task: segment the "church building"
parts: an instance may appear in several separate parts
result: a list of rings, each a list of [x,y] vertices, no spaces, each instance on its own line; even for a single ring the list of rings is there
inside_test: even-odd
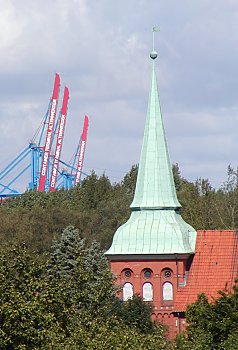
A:
[[[177,198],[169,156],[160,105],[155,67],[157,53],[153,50],[150,55],[152,62],[152,74],[148,107],[134,199],[131,205],[131,216],[125,224],[118,228],[114,236],[112,244],[106,255],[110,262],[111,271],[117,278],[117,285],[121,285],[122,289],[119,296],[125,301],[135,294],[140,294],[144,301],[152,302],[154,306],[152,318],[166,324],[169,328],[169,336],[173,337],[186,328],[185,310],[187,305],[195,301],[199,293],[205,293],[209,299],[218,296],[217,291],[222,290],[231,291],[238,272],[238,237],[236,231],[197,231],[182,219],[180,212],[181,206]]]

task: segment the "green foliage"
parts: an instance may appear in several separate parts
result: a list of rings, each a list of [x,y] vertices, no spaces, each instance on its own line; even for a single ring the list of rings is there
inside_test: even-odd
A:
[[[83,349],[90,350],[133,350],[172,350],[172,345],[163,335],[160,331],[146,335],[137,331],[133,326],[127,326],[120,320],[114,317],[109,317],[104,320],[100,319],[88,319],[84,317],[84,322],[80,324],[80,329],[77,325],[68,338],[63,342],[57,344],[55,348],[57,350],[79,350]]]
[[[187,349],[196,350],[200,349],[215,350],[225,350],[230,349],[234,350],[238,348],[238,340],[237,336],[238,332],[238,287],[234,286],[234,293],[228,294],[225,292],[220,292],[220,297],[209,303],[207,297],[203,294],[199,295],[197,301],[188,307],[187,310],[186,315],[189,325],[187,329],[187,336],[183,335],[177,338],[176,342],[179,349],[185,350]]]
[[[34,261],[27,253],[24,247],[15,247],[13,246],[0,253],[0,291],[1,295],[0,302],[0,348],[9,350],[14,349],[35,349],[42,348],[51,341],[53,335],[59,331],[57,321],[52,313],[46,312],[45,305],[46,300],[41,295],[44,285],[43,281],[41,277],[43,270],[43,266],[38,261]]]
[[[128,196],[129,196],[131,202],[133,199],[133,198],[135,190],[135,186],[137,177],[138,169],[138,165],[133,165],[129,172],[126,174],[122,182],[122,187]]]
[[[74,274],[77,269],[79,263],[78,259],[85,254],[85,240],[80,238],[79,230],[74,228],[73,226],[67,226],[63,231],[61,237],[57,241],[53,241],[48,269],[48,275],[53,278],[58,279],[68,279]]]
[[[117,304],[116,314],[126,325],[135,327],[140,333],[148,334],[152,333],[158,328],[151,318],[151,314],[154,306],[149,303],[144,303],[140,296],[134,294],[133,298],[128,300],[129,301],[123,302],[118,299]],[[165,331],[161,327],[161,332]]]
[[[220,347],[223,350],[238,350],[238,327],[231,333],[230,333],[225,341],[223,341]]]
[[[138,166],[134,165],[121,182],[112,184],[106,175],[98,176],[93,171],[78,187],[66,191],[62,189],[54,192],[45,193],[34,191],[28,191],[20,197],[10,199],[0,206],[0,244],[5,241],[20,242],[26,242],[29,249],[41,254],[48,251],[53,240],[58,238],[65,227],[72,225],[78,229],[82,238],[86,238],[86,244],[90,245],[93,240],[99,242],[102,248],[106,249],[110,246],[114,232],[121,225],[130,217],[130,205],[133,199],[135,188]],[[178,197],[182,206],[181,213],[185,221],[197,229],[233,229],[238,227],[238,172],[229,166],[227,181],[217,190],[213,189],[208,179],[199,178],[193,183],[182,177],[177,163],[173,168],[174,179]]]
[[[217,193],[219,201],[219,205],[217,207],[217,212],[224,228],[233,229],[237,228],[238,224],[238,169],[234,170],[229,164],[227,172],[227,180],[219,190]]]
[[[151,350],[155,349],[168,350],[172,346],[165,338],[162,329],[150,321],[150,311],[151,307],[144,304],[138,296],[132,301],[122,305],[115,297],[113,281],[108,263],[99,247],[98,243],[94,242],[87,248],[85,244],[85,240],[81,239],[78,230],[71,226],[65,229],[59,239],[53,243],[51,254],[48,261],[40,263],[36,255],[28,254],[26,247],[18,246],[9,246],[0,252],[0,349],[5,350],[31,350],[90,349],[146,349]],[[127,314],[123,317],[119,317],[119,308]]]
[[[212,322],[214,315],[214,313],[208,301],[207,297],[203,294],[200,294],[196,302],[188,307],[186,314],[187,320],[189,324],[188,329],[189,338],[189,342],[193,344],[194,349],[198,349],[203,348],[208,350],[212,349],[212,345],[214,342],[211,326],[212,328]]]
[[[188,333],[179,337],[173,345],[165,340],[161,327],[157,327],[150,319],[150,305],[136,298],[123,304],[114,298],[113,279],[99,243],[103,249],[107,249],[117,228],[127,220],[130,214],[130,206],[134,193],[138,167],[134,165],[120,183],[112,184],[106,176],[97,176],[94,171],[77,188],[69,190],[60,190],[53,193],[40,193],[36,191],[28,191],[18,198],[10,199],[0,206],[0,289],[1,294],[0,307],[0,349],[82,349],[81,343],[87,349],[166,349],[175,348],[185,350],[192,349],[238,349],[237,340],[238,331],[237,286],[232,296],[222,292],[219,299],[209,303],[205,296],[200,296],[196,303],[190,306],[187,311],[187,317],[189,322]],[[174,178],[178,198],[182,206],[182,217],[196,229],[236,229],[238,225],[238,171],[229,166],[226,182],[217,190],[213,189],[208,179],[199,178],[194,182],[188,181],[182,177],[177,163],[173,168]]]
[[[70,324],[71,320],[76,314],[81,313],[85,310],[90,311],[90,315],[94,318],[100,313],[101,317],[105,315],[111,307],[111,302],[114,297],[114,290],[112,274],[109,268],[108,262],[99,247],[98,243],[94,242],[87,248],[85,244],[85,240],[80,238],[79,231],[70,225],[63,232],[60,238],[53,243],[47,273],[48,282],[55,295],[60,294],[52,301],[51,310],[57,315],[57,319],[60,320],[62,328],[67,329]]]
[[[2,224],[0,228],[0,243],[8,240],[16,242],[27,242],[28,249],[42,253],[48,251],[51,245],[53,239],[58,238],[65,227],[71,225],[78,228],[82,237],[85,237],[88,244],[95,240],[97,240],[105,250],[110,246],[113,234],[118,227],[127,220],[130,214],[129,206],[132,200],[132,193],[128,189],[129,185],[117,184],[111,184],[108,178],[104,175],[98,177],[93,171],[92,174],[83,180],[82,184],[79,187],[68,190],[59,190],[52,193],[48,193],[33,191],[28,191],[21,196],[14,199],[10,199],[0,206],[0,219]]]

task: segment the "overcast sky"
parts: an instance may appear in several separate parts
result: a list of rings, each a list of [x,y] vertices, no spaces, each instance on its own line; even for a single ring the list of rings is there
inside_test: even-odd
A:
[[[1,135],[0,170],[29,143],[46,112],[52,90],[55,71],[61,75],[61,93],[65,84],[69,87],[70,96],[67,125],[63,148],[63,160],[69,161],[76,148],[82,130],[84,114],[89,116],[88,141],[85,158],[84,171],[89,173],[92,168],[99,174],[105,171],[112,181],[119,181],[134,163],[138,164],[146,114],[151,72],[151,62],[149,55],[152,43],[152,27],[157,24],[161,31],[156,37],[156,48],[158,52],[157,71],[161,104],[171,161],[179,164],[182,175],[192,181],[199,177],[209,178],[213,186],[219,186],[226,178],[227,164],[238,166],[238,0],[118,0],[0,0],[0,129]]]

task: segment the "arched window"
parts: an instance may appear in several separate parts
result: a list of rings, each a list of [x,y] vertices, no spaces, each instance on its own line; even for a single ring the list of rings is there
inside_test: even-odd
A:
[[[172,301],[173,299],[173,287],[172,283],[168,282],[165,282],[163,285],[163,300],[166,301]]]
[[[168,279],[172,278],[173,272],[170,268],[164,268],[161,272],[161,277],[164,279]]]
[[[147,268],[143,270],[143,278],[150,279],[152,276],[152,270],[148,268]]]
[[[164,277],[169,279],[171,277],[172,273],[173,272],[169,269],[165,269],[164,272]]]
[[[151,283],[147,282],[145,284],[144,282],[143,289],[143,300],[146,301],[153,301],[153,287]]]
[[[125,279],[130,279],[131,278],[133,274],[132,270],[128,269],[124,269],[121,274],[122,278]]]
[[[132,299],[133,295],[133,285],[130,283],[128,282],[124,284],[123,291],[123,301],[127,301],[128,299]]]

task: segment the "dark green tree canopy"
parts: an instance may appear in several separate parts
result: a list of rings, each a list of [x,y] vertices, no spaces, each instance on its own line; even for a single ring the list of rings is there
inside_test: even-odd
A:
[[[233,350],[238,349],[238,288],[235,284],[233,293],[229,294],[224,291],[220,291],[220,297],[210,302],[204,294],[199,295],[197,301],[189,306],[188,307],[186,313],[187,320],[189,324],[187,330],[187,336],[178,337],[177,343],[182,350],[189,349],[194,350],[198,349],[217,350]]]
[[[79,230],[80,237],[86,239],[86,246],[94,240],[100,243],[101,247],[105,249],[109,248],[113,235],[118,227],[128,220],[130,213],[130,205],[133,199],[137,175],[138,166],[134,165],[120,183],[111,183],[106,175],[99,176],[94,172],[83,180],[82,184],[75,189],[54,191],[54,193],[41,193],[34,191],[29,191],[14,199],[10,199],[0,206],[0,243],[6,241],[25,242],[30,249],[39,253],[48,252],[53,239],[58,238],[65,227],[72,225]],[[178,198],[182,206],[182,215],[185,221],[192,225],[196,229],[234,229],[238,227],[238,182],[237,171],[230,166],[228,168],[227,179],[219,189],[213,189],[208,179],[198,178],[193,182],[186,180],[181,174],[178,164],[172,166]]]
[[[50,255],[47,260],[40,262],[39,257],[34,254],[28,252],[25,246],[8,245],[0,250],[0,349],[5,350],[24,350],[86,349],[138,349],[143,343],[143,349],[169,349],[170,343],[165,339],[162,328],[153,324],[150,318],[150,309],[138,298],[125,304],[121,303],[115,296],[113,278],[107,261],[97,242],[93,242],[87,247],[84,240],[80,236],[79,231],[70,225],[63,231],[58,240],[53,241]],[[137,318],[142,316],[142,322]]]

